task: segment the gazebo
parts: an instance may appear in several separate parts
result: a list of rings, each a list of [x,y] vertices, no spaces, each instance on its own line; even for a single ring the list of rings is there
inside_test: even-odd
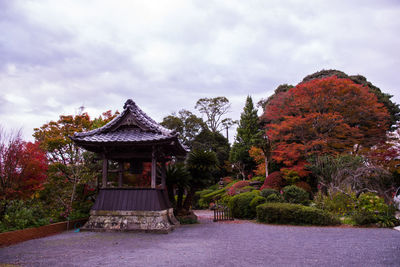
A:
[[[101,189],[91,210],[89,220],[83,228],[84,230],[101,231],[137,231],[162,232],[167,233],[174,229],[179,223],[174,216],[172,207],[168,199],[166,191],[166,163],[172,159],[184,157],[188,151],[179,141],[176,133],[163,127],[148,116],[130,99],[125,103],[123,112],[111,121],[102,127],[91,131],[76,133],[71,138],[77,145],[89,151],[94,152],[103,160]],[[143,184],[147,178],[149,184]],[[142,184],[134,185],[139,180]]]

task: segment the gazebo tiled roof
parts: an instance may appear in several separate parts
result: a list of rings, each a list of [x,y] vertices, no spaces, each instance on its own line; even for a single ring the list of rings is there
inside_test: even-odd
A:
[[[91,151],[97,152],[94,146],[109,145],[113,144],[130,145],[156,144],[165,143],[170,145],[179,154],[186,154],[186,148],[179,142],[177,133],[162,126],[151,118],[137,106],[133,100],[129,99],[125,103],[123,112],[116,117],[111,121],[102,127],[89,131],[76,133],[70,138],[79,145]]]

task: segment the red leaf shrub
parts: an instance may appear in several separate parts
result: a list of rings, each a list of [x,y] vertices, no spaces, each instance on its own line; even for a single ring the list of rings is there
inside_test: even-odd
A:
[[[228,176],[223,178],[222,179],[223,183],[224,181],[224,185],[226,185],[232,182],[233,181],[232,177]]]
[[[271,188],[280,191],[280,190],[284,183],[283,180],[282,172],[278,171],[271,173],[265,180],[263,186],[259,189],[262,190],[267,188]]]
[[[227,194],[231,196],[236,194],[236,190],[246,186],[249,186],[250,182],[251,181],[246,180],[244,181],[239,181],[232,185],[228,190]]]

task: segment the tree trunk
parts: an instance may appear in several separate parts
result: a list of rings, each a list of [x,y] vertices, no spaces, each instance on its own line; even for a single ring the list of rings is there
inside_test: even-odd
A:
[[[196,191],[196,189],[192,187],[192,188],[189,189],[191,190],[188,190],[183,206],[183,208],[185,211],[189,211],[191,206],[192,206],[192,203],[193,197]]]
[[[179,187],[178,186],[177,199],[176,208],[178,212],[181,211],[183,205],[183,201],[184,189]]]
[[[176,203],[174,193],[173,186],[171,185],[166,187],[168,188],[167,189],[168,197],[173,207],[176,207]]]
[[[266,155],[265,156],[265,177],[267,178],[269,174],[268,169],[268,159]]]

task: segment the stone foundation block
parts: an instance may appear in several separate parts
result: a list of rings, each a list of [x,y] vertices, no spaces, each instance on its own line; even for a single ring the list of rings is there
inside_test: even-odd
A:
[[[134,231],[149,232],[168,233],[175,229],[175,227],[179,226],[179,223],[174,216],[172,208],[159,211],[117,211],[95,210],[90,211],[91,216],[88,221],[81,230],[96,231]]]

